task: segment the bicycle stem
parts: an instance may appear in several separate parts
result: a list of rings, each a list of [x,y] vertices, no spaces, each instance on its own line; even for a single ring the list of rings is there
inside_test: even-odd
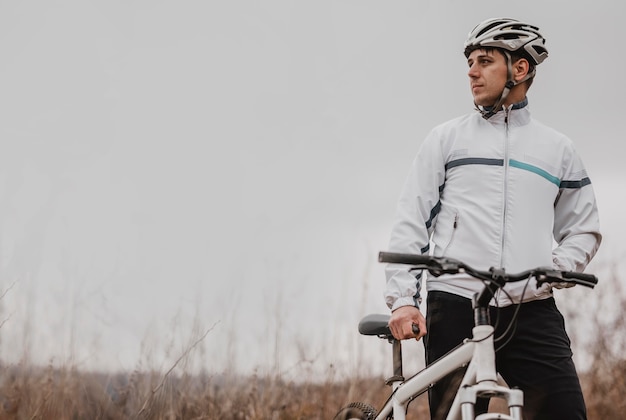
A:
[[[488,282],[481,292],[474,295],[473,302],[474,318],[475,326],[484,325],[490,325],[489,312],[489,303],[499,289],[503,287],[506,283],[505,271],[502,269],[490,269],[491,274],[491,278],[487,280]]]

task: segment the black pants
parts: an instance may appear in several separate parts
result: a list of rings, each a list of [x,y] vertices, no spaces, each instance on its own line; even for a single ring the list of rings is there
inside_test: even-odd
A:
[[[571,356],[570,341],[566,333],[563,318],[552,298],[522,304],[514,324],[507,336],[496,343],[496,348],[507,342],[496,354],[496,367],[510,387],[518,387],[524,391],[524,420],[569,420],[586,419],[586,409],[577,373]],[[466,338],[470,337],[474,324],[471,300],[448,293],[432,291],[427,294],[427,334],[424,339],[427,366],[457,346]],[[438,382],[429,392],[431,419],[445,419],[464,371],[457,371]],[[506,330],[513,318],[517,304],[502,308],[491,308],[491,324],[496,326],[495,338],[500,337]],[[480,401],[476,408],[477,413],[486,412],[488,401]]]

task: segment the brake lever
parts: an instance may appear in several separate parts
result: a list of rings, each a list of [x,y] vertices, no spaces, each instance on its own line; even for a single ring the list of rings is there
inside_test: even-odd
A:
[[[562,282],[567,281],[563,278],[562,271],[550,268],[547,268],[538,272],[538,270],[535,271],[534,276],[536,279],[538,285],[545,283]]]

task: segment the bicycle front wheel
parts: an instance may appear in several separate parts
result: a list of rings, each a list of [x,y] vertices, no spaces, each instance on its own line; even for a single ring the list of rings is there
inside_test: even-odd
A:
[[[333,420],[371,420],[375,419],[378,413],[376,409],[367,404],[356,402],[357,403],[352,403],[341,409],[334,418]]]

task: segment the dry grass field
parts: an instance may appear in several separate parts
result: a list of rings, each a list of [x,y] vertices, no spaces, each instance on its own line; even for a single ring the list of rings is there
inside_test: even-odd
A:
[[[332,419],[338,410],[350,402],[361,401],[378,408],[390,393],[382,377],[355,376],[347,379],[338,379],[329,374],[327,379],[291,382],[279,374],[238,376],[234,374],[215,374],[179,371],[174,369],[167,372],[148,372],[100,373],[84,371],[71,367],[37,367],[27,364],[4,364],[0,363],[0,420],[19,419],[69,420],[94,419],[220,419],[263,420]],[[622,419],[626,417],[626,361],[623,350],[626,343],[624,313],[626,309],[626,299],[616,275],[610,279],[612,286],[585,296],[586,291],[579,291],[578,298],[568,299],[573,305],[562,310],[569,323],[586,323],[588,327],[572,337],[577,352],[582,345],[590,363],[581,376],[590,419]],[[427,419],[427,399],[425,395],[412,402],[407,419]],[[581,311],[579,305],[582,300],[592,310]],[[614,308],[609,313],[607,307]]]
[[[359,378],[338,382],[304,383],[288,383],[276,378],[258,377],[231,377],[217,376],[195,377],[186,376],[178,377],[134,373],[129,376],[88,373],[67,369],[29,369],[25,367],[3,367],[3,382],[0,388],[0,419],[223,419],[269,420],[314,419],[332,419],[339,408],[351,401],[365,401],[374,406],[380,406],[388,392],[381,378]],[[586,375],[582,377],[588,405],[590,419],[622,419],[626,410],[624,398],[626,391],[626,361],[618,364],[600,367],[607,375]],[[408,419],[427,419],[426,397],[422,396],[411,404]]]

